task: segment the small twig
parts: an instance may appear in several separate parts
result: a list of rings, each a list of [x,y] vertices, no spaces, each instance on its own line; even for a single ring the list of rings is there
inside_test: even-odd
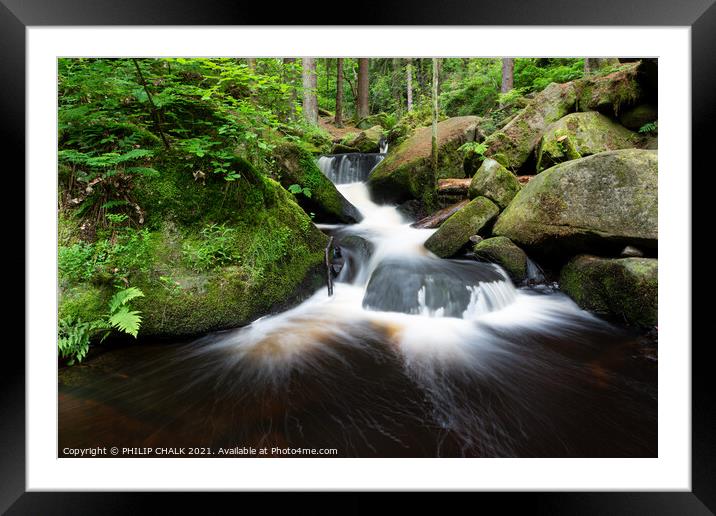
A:
[[[328,295],[331,296],[333,295],[333,283],[331,269],[331,264],[329,258],[329,253],[332,248],[333,241],[335,237],[331,236],[326,247],[325,252],[325,261],[327,276],[327,281]]]

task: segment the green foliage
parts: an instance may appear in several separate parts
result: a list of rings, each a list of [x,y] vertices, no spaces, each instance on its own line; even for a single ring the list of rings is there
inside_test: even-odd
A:
[[[199,238],[185,240],[183,244],[182,253],[185,261],[190,268],[196,271],[207,271],[223,265],[238,261],[240,256],[237,247],[237,230],[221,224],[210,224],[202,229]]]
[[[653,121],[655,122],[650,122],[645,124],[641,127],[639,128],[638,132],[642,134],[656,134],[658,131],[658,121]]]
[[[101,335],[100,341],[105,339],[114,330],[129,334],[136,338],[141,326],[141,312],[130,310],[129,304],[132,300],[145,295],[140,289],[133,287],[117,291],[109,302],[107,311],[102,317],[89,321],[84,321],[80,316],[69,316],[59,320],[58,329],[58,349],[60,357],[66,360],[70,366],[83,360],[88,353],[91,340]]]
[[[302,194],[308,198],[311,198],[312,194],[311,190],[310,188],[302,187],[297,184],[293,184],[289,186],[288,191],[295,195]]]
[[[480,156],[484,157],[484,154],[487,150],[487,145],[484,143],[480,143],[473,141],[467,142],[457,149],[462,152],[466,155],[474,153]]]

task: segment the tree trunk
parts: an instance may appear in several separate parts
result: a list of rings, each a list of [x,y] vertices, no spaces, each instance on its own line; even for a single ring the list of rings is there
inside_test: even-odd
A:
[[[589,75],[603,68],[619,64],[619,58],[585,58],[584,63],[584,75]]]
[[[303,57],[303,114],[305,119],[312,124],[317,125],[318,120],[317,91],[316,59],[312,57]]]
[[[412,58],[407,58],[406,71],[407,93],[407,110],[408,112],[412,111],[413,103],[412,80]]]
[[[514,75],[514,58],[502,58],[502,72],[501,93],[504,94],[512,90],[513,89]],[[502,107],[504,103],[500,102],[500,107]]]
[[[336,85],[335,114],[334,125],[339,128],[343,127],[342,118],[343,92],[343,59],[338,57],[337,62]]]
[[[249,68],[254,72],[256,71],[256,58],[247,58],[247,63]]]
[[[437,179],[438,159],[438,128],[437,130],[439,109],[438,98],[439,72],[439,59],[433,57],[433,70],[432,93],[432,138],[431,142],[432,158],[432,169],[434,183]]]
[[[296,114],[297,92],[295,81],[294,73],[292,67],[287,67],[284,67],[285,77],[284,75],[284,80],[290,87],[290,103],[288,115],[288,119],[290,120],[294,119]],[[283,65],[292,65],[296,60],[295,58],[283,58]],[[286,68],[289,70],[286,72]]]
[[[366,117],[370,115],[369,106],[369,67],[368,69],[369,62],[368,58],[359,58],[358,61],[359,66],[358,75],[358,83],[357,88],[358,90],[356,111],[358,120]]]
[[[507,93],[513,89],[514,73],[514,58],[502,58],[502,76],[501,93]]]

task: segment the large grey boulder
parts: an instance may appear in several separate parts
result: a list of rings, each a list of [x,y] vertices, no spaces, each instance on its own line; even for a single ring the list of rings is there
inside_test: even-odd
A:
[[[551,168],[536,176],[520,190],[508,207],[499,217],[493,229],[495,235],[508,237],[517,244],[533,250],[543,255],[552,253],[565,254],[583,252],[610,251],[616,254],[627,244],[646,249],[656,249],[658,236],[657,152],[635,149],[601,152],[588,157],[566,162]]]
[[[468,190],[468,194],[471,199],[480,196],[487,197],[503,209],[509,204],[520,189],[521,186],[516,176],[496,161],[490,158],[486,158],[471,180]]]

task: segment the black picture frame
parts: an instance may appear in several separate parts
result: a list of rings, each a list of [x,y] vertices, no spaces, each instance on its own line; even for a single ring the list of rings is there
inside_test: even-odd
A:
[[[317,25],[319,18],[310,12],[336,13],[335,19],[321,18],[321,23],[363,25],[533,25],[687,26],[691,27],[692,119],[692,170],[705,175],[714,167],[710,151],[715,138],[712,115],[716,113],[716,68],[713,53],[716,49],[716,0],[529,0],[455,0],[433,4],[404,0],[357,9],[339,16],[334,3],[312,1],[309,13],[267,2],[247,4],[222,0],[195,2],[188,0],[0,0],[0,59],[2,74],[0,93],[3,149],[21,159],[13,170],[24,170],[25,124],[25,31],[28,26],[147,25]],[[520,506],[538,514],[713,514],[716,510],[716,420],[711,394],[716,386],[711,368],[709,339],[692,341],[692,492],[526,493],[480,493],[481,502],[498,503],[502,512]],[[25,487],[25,353],[17,339],[6,337],[3,362],[7,370],[1,377],[0,456],[0,510],[9,514],[98,514],[139,512],[146,504],[149,493],[27,493]],[[6,212],[15,249],[5,271],[10,275],[25,263],[25,227],[17,223],[18,208]],[[24,174],[6,174],[3,180],[15,199],[24,199]],[[354,494],[340,512],[369,510],[377,501]],[[184,495],[160,495],[164,513],[175,507],[190,508]],[[692,254],[692,270],[710,270],[704,265],[708,255]],[[315,497],[303,497],[301,504],[315,508]],[[425,506],[422,497],[415,496],[412,502]],[[282,502],[280,497],[272,499],[272,504]],[[690,347],[691,341],[677,344]]]

